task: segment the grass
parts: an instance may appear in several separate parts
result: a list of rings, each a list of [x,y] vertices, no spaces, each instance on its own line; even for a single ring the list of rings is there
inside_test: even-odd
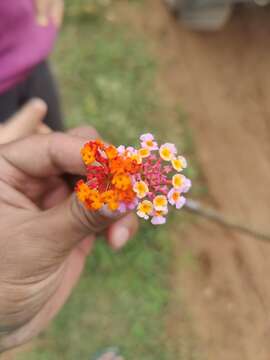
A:
[[[98,350],[108,346],[119,346],[123,355],[129,360],[163,360],[179,359],[174,352],[173,346],[166,334],[166,310],[168,305],[170,290],[169,286],[170,260],[172,248],[168,225],[158,230],[144,223],[136,238],[119,254],[115,254],[105,246],[103,241],[99,241],[87,264],[84,274],[75,292],[50,328],[35,342],[31,351],[18,356],[18,360],[62,360],[87,359]],[[161,139],[174,141],[182,131],[180,115],[177,126],[170,126],[170,120],[166,119],[166,109],[155,89],[156,64],[153,56],[147,52],[147,41],[134,33],[132,29],[119,25],[119,21],[112,21],[114,14],[110,1],[67,1],[66,21],[53,59],[60,84],[67,124],[72,127],[86,122],[97,128],[103,137],[116,144],[133,144],[141,133],[150,129]]]

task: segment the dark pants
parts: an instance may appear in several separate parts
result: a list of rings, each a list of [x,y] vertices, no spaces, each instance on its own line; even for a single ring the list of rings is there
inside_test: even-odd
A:
[[[62,130],[63,128],[62,120],[59,101],[59,96],[56,84],[48,64],[46,62],[42,62],[34,68],[24,81],[2,94],[0,94],[0,122],[4,122],[9,117],[15,113],[24,104],[30,99],[34,97],[38,97],[44,100],[48,107],[48,112],[44,120],[47,125],[54,130]]]

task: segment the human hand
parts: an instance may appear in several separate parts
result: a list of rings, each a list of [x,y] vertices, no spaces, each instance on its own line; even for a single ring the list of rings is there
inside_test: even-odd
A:
[[[107,214],[88,212],[78,201],[73,193],[70,197],[68,187],[61,177],[63,173],[84,175],[84,168],[80,155],[80,149],[85,142],[81,134],[90,137],[86,129],[73,130],[72,135],[68,134],[54,133],[46,135],[35,135],[0,147],[0,231],[0,352],[24,343],[40,332],[60,309],[78,280],[84,265],[86,257],[91,251],[96,234],[108,228],[108,243],[115,248],[119,248],[136,230],[138,224],[131,213],[118,220]]]
[[[10,118],[4,123],[0,125],[0,144],[2,144],[13,141],[20,138],[36,133],[47,133],[51,131],[47,126],[42,123],[42,121],[45,116],[47,111],[47,107],[46,103],[42,99],[34,98],[26,103],[15,115]]]
[[[58,29],[61,25],[63,20],[64,12],[64,0],[34,0],[36,13],[36,19],[39,25],[43,26],[47,26],[49,24],[50,18],[54,24]]]

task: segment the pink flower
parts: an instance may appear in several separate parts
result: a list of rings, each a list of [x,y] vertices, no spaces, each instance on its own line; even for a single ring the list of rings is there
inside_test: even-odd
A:
[[[177,152],[176,146],[174,144],[170,143],[166,143],[162,145],[161,146],[159,150],[160,157],[165,161],[171,161],[175,156]]]
[[[186,199],[182,196],[181,195],[180,191],[173,188],[169,191],[168,195],[168,199],[170,204],[176,206],[176,209],[179,209],[183,207],[186,201]]]
[[[126,150],[124,145],[120,145],[117,149],[118,153],[122,155],[124,154]]]
[[[185,179],[182,189],[182,192],[185,193],[189,191],[192,185],[192,183],[190,179],[186,178]]]
[[[179,156],[172,159],[172,165],[174,169],[178,172],[180,172],[187,167],[187,163],[186,159],[182,156]]]
[[[167,206],[167,198],[163,195],[159,195],[155,196],[155,197],[153,201],[153,203],[155,210],[159,211],[163,211],[165,210],[166,212]]]
[[[127,155],[130,156],[137,154],[137,150],[133,147],[130,146],[126,148]]]
[[[137,211],[137,215],[140,217],[146,219],[144,220],[148,220],[153,210],[153,205],[151,201],[147,200],[143,200],[142,202],[138,204]]]
[[[142,181],[137,181],[133,186],[133,190],[137,195],[137,197],[141,199],[145,197],[149,191],[149,188],[146,182]]]
[[[164,171],[166,174],[170,173],[173,169],[174,168],[170,165],[165,165],[164,167]]]
[[[153,225],[165,224],[169,208],[173,206],[177,209],[183,208],[186,200],[183,194],[187,192],[191,186],[191,181],[181,173],[183,169],[187,167],[187,160],[182,156],[177,154],[177,147],[172,143],[164,143],[159,147],[151,133],[147,133],[140,136],[141,147],[137,148],[121,145],[117,149],[113,146],[108,146],[100,141],[91,142],[92,146],[86,155],[90,158],[89,163],[86,163],[87,177],[87,181],[90,205],[98,209],[99,203],[93,205],[100,194],[100,199],[106,204],[105,208],[116,210],[121,213],[129,211],[136,210],[138,216],[146,220],[150,219]],[[93,164],[93,159],[97,161],[97,164]],[[85,194],[80,194],[83,199]]]
[[[139,202],[139,201],[136,197],[133,202],[129,203],[127,206],[128,210],[134,210],[137,206]]]
[[[156,216],[151,219],[151,223],[154,225],[161,225],[166,223],[166,218],[161,216]]]
[[[140,139],[141,141],[141,146],[144,148],[148,148],[150,150],[158,150],[158,145],[156,141],[154,140],[154,136],[150,133],[145,134],[141,135]]]
[[[168,148],[168,150],[169,148],[171,152],[175,155],[177,154],[177,149],[175,145],[176,144],[170,143],[166,143],[164,144],[163,145],[163,146]]]
[[[118,210],[120,213],[125,213],[127,211],[127,207],[125,203],[121,202],[119,205]]]
[[[168,210],[164,210],[166,211],[154,211],[153,216],[151,220],[151,223],[154,225],[159,225],[167,223],[166,222],[166,218],[165,216],[168,212]]]

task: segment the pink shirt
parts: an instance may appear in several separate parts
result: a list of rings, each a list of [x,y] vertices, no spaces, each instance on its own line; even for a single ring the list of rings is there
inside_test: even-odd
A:
[[[33,0],[0,0],[0,94],[6,91],[17,84],[24,79],[32,68],[46,58],[52,49],[56,35],[56,28],[51,24],[45,27],[40,26],[36,23],[35,16],[35,12]]]

